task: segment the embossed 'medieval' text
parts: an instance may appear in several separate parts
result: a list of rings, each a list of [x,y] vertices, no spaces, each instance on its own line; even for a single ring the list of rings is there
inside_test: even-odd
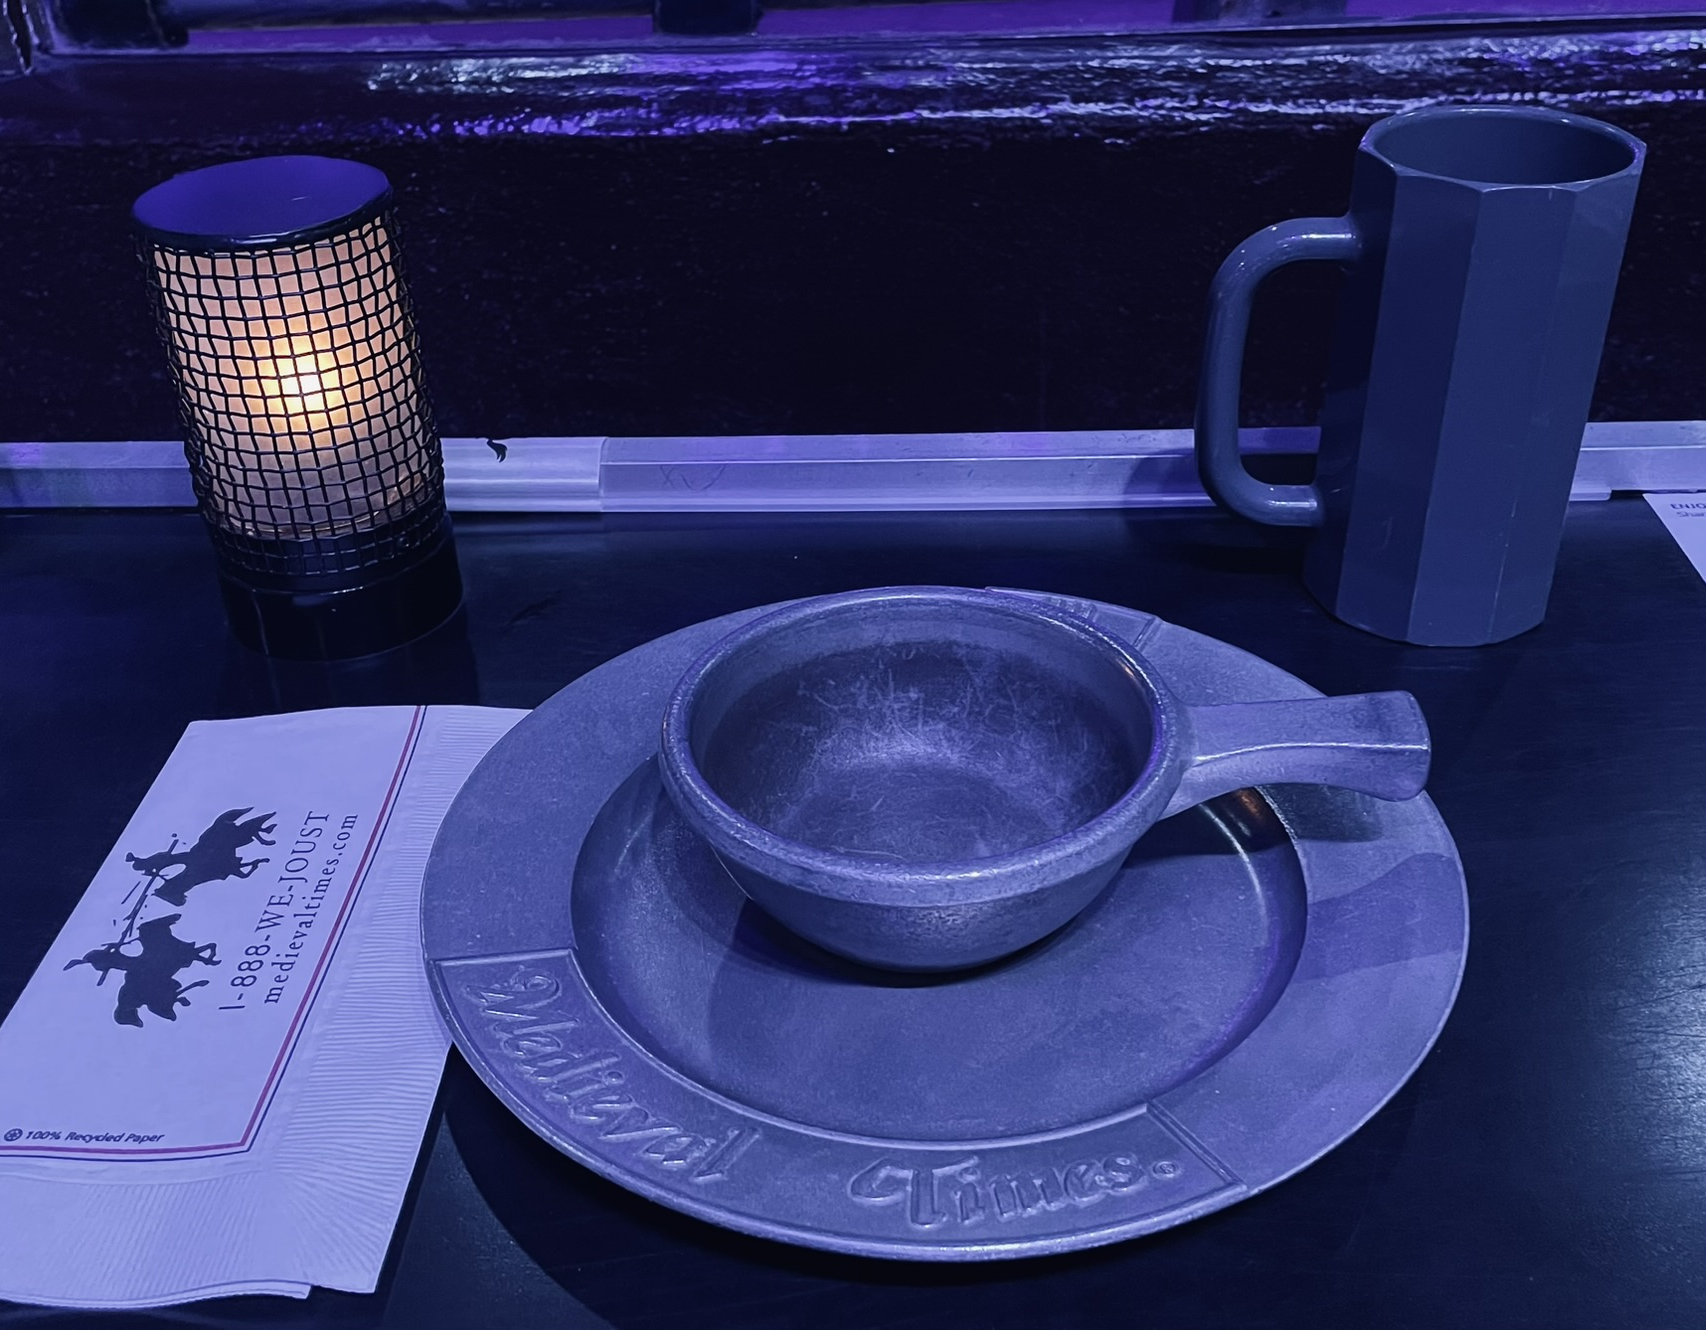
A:
[[[521,1075],[548,1102],[561,1106],[570,1122],[595,1129],[591,1134],[599,1140],[630,1145],[639,1161],[666,1171],[684,1173],[690,1182],[706,1184],[726,1178],[735,1163],[760,1134],[752,1128],[732,1128],[718,1135],[695,1133],[641,1105],[624,1087],[623,1055],[611,1049],[585,1045],[574,1038],[583,1023],[556,1008],[562,985],[550,974],[522,968],[497,983],[465,987],[464,992],[485,1017],[490,1045],[513,1063]]]

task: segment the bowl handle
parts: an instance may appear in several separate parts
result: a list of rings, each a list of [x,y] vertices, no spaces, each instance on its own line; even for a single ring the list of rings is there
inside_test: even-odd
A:
[[[1421,709],[1412,694],[1398,691],[1296,700],[1183,707],[1185,772],[1163,815],[1167,816],[1242,787],[1272,783],[1316,783],[1343,787],[1387,800],[1409,799],[1423,790],[1430,761],[1429,734]]]

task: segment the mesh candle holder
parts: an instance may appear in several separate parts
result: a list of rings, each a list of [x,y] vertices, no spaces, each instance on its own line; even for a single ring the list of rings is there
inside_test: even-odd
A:
[[[397,258],[389,181],[372,166],[324,157],[284,156],[240,161],[183,173],[140,196],[134,208],[152,304],[175,384],[195,492],[217,554],[223,598],[235,637],[270,656],[339,660],[403,645],[444,622],[460,604],[461,586],[444,494],[441,445],[422,385],[414,322]]]

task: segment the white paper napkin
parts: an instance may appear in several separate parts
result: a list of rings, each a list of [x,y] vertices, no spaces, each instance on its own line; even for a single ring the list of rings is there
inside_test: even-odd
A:
[[[375,1289],[448,1048],[420,957],[419,908],[422,874],[438,826],[466,775],[524,712],[464,707],[344,709],[191,725],[0,1030],[0,1299],[77,1307],[142,1307],[245,1292],[305,1296],[312,1285],[362,1292]]]
[[[1706,493],[1648,493],[1644,497],[1699,573],[1706,578]]]

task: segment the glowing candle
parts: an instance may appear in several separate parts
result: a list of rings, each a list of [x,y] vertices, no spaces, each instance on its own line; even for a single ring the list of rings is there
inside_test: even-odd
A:
[[[281,157],[226,164],[180,175],[142,196],[135,206],[154,303],[176,386],[197,495],[220,556],[228,608],[239,637],[276,654],[323,656],[364,654],[424,632],[453,610],[460,594],[444,504],[440,445],[421,383],[412,315],[396,261],[389,184],[378,170],[356,163],[316,157]],[[372,588],[401,578],[402,602]]]

